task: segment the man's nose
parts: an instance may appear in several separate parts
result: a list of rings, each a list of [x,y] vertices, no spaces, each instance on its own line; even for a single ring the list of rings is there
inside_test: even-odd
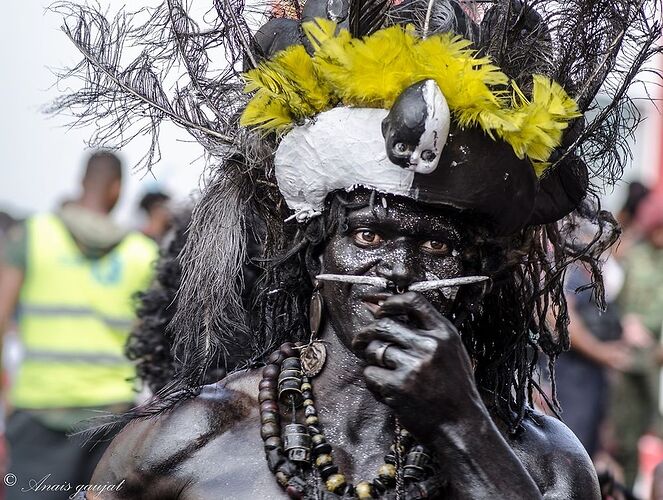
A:
[[[393,283],[398,291],[403,291],[418,278],[416,258],[414,254],[414,250],[403,245],[388,252],[384,259],[378,264],[376,271],[377,275],[384,278]]]

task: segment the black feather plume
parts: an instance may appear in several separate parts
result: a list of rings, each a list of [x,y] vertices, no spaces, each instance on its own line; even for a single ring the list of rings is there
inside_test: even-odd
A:
[[[369,35],[378,30],[385,25],[387,13],[391,4],[390,0],[351,0],[349,11],[349,31],[355,37],[360,37]]]

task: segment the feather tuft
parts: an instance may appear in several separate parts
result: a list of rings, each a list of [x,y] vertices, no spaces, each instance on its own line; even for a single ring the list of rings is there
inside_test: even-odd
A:
[[[542,75],[534,76],[531,102],[524,94],[488,57],[477,55],[470,41],[449,33],[435,34],[423,39],[417,35],[414,27],[390,26],[363,38],[353,38],[348,30],[337,31],[336,23],[319,19],[302,26],[314,49],[312,57],[301,45],[290,47],[246,74],[246,92],[256,92],[243,114],[241,124],[284,133],[294,123],[312,117],[341,103],[346,106],[383,108],[389,109],[405,88],[425,79],[434,79],[442,91],[457,122],[464,127],[481,127],[490,137],[502,139],[512,146],[516,155],[539,163],[547,161],[553,149],[561,143],[562,132],[571,120],[579,115],[577,106],[561,86]]]

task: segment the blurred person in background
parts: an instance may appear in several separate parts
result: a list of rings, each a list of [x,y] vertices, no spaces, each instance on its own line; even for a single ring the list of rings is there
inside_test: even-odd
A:
[[[607,452],[603,429],[609,409],[612,370],[621,371],[627,369],[631,363],[630,351],[623,341],[619,309],[615,301],[623,284],[623,272],[616,260],[609,252],[601,256],[601,268],[604,278],[605,301],[606,311],[601,311],[596,292],[591,285],[591,272],[579,261],[568,268],[565,280],[565,292],[569,318],[570,350],[560,355],[556,363],[555,375],[557,396],[562,412],[562,419],[578,438],[595,463],[602,488],[608,486],[607,491],[623,490],[621,469]],[[596,234],[596,226],[586,221],[577,226],[573,243],[581,249],[591,243]]]
[[[7,470],[8,461],[8,457],[5,436],[5,425],[6,402],[4,397],[5,391],[8,386],[10,375],[3,361],[0,372],[0,407],[0,474],[4,474]],[[2,268],[1,264],[4,260],[5,243],[7,238],[8,233],[12,227],[19,223],[19,220],[15,218],[10,214],[4,211],[0,211],[0,283],[2,280]],[[4,500],[5,496],[5,486],[3,482],[0,486],[0,500]],[[3,340],[0,336],[0,345],[4,344]],[[13,331],[13,320],[11,328]],[[5,353],[3,349],[3,359]]]
[[[556,367],[557,394],[563,413],[563,420],[580,440],[590,456],[594,457],[603,449],[599,439],[601,425],[607,415],[610,387],[608,370],[626,370],[631,364],[631,356],[628,348],[621,339],[622,331],[619,313],[609,286],[606,286],[607,309],[604,313],[598,308],[592,289],[584,287],[591,281],[590,273],[579,264],[569,270],[566,283],[566,295],[570,318],[569,329],[572,349],[559,357]],[[608,260],[604,267],[616,265],[612,260]]]
[[[645,198],[635,212],[634,233],[643,237],[627,249],[621,260],[625,271],[625,279],[619,302],[623,315],[623,337],[633,353],[632,362],[626,371],[620,376],[615,388],[613,411],[613,421],[618,448],[617,457],[624,468],[625,478],[630,485],[634,482],[638,469],[638,440],[644,433],[651,432],[660,435],[661,428],[658,408],[659,394],[659,371],[661,360],[660,337],[663,320],[663,236],[663,199],[653,193]]]
[[[648,196],[650,192],[649,188],[643,184],[637,181],[629,182],[626,198],[621,208],[616,214],[616,218],[619,223],[622,230],[622,234],[620,238],[620,243],[613,250],[613,254],[619,261],[626,256],[629,249],[641,239],[641,235],[636,221],[636,217],[638,210],[642,203]]]
[[[162,192],[158,191],[145,194],[141,200],[139,206],[147,214],[147,220],[142,229],[143,234],[160,244],[163,238],[171,227],[173,222],[173,214],[169,204],[170,200],[170,196]]]
[[[627,195],[623,205],[616,216],[617,220],[624,231],[626,231],[633,227],[633,226],[636,221],[636,215],[640,206],[645,199],[647,199],[650,193],[650,189],[639,181],[633,181],[628,184]]]
[[[6,434],[10,450],[10,471],[18,477],[17,486],[7,490],[8,499],[35,497],[42,499],[63,498],[63,491],[21,493],[31,480],[38,482],[45,477],[48,484],[86,484],[105,446],[82,446],[80,440],[68,439],[67,435],[77,423],[94,415],[90,410],[113,411],[126,409],[134,399],[133,386],[129,380],[134,374],[134,368],[123,355],[123,347],[134,317],[132,296],[148,286],[157,252],[156,244],[142,234],[124,231],[109,216],[120,196],[122,180],[122,166],[117,156],[107,151],[97,151],[89,157],[83,178],[81,197],[62,205],[56,213],[35,215],[8,233],[0,286],[0,330],[5,331],[16,307],[19,314],[19,328],[24,354],[9,395],[12,411],[8,419]]]

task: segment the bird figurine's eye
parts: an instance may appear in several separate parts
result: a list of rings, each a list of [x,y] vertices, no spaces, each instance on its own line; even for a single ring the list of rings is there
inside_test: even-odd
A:
[[[422,160],[427,162],[431,162],[432,161],[436,158],[436,153],[431,150],[424,150],[421,155]]]
[[[403,154],[409,151],[409,150],[408,146],[404,143],[403,142],[399,142],[394,144],[394,150],[396,153]]]

